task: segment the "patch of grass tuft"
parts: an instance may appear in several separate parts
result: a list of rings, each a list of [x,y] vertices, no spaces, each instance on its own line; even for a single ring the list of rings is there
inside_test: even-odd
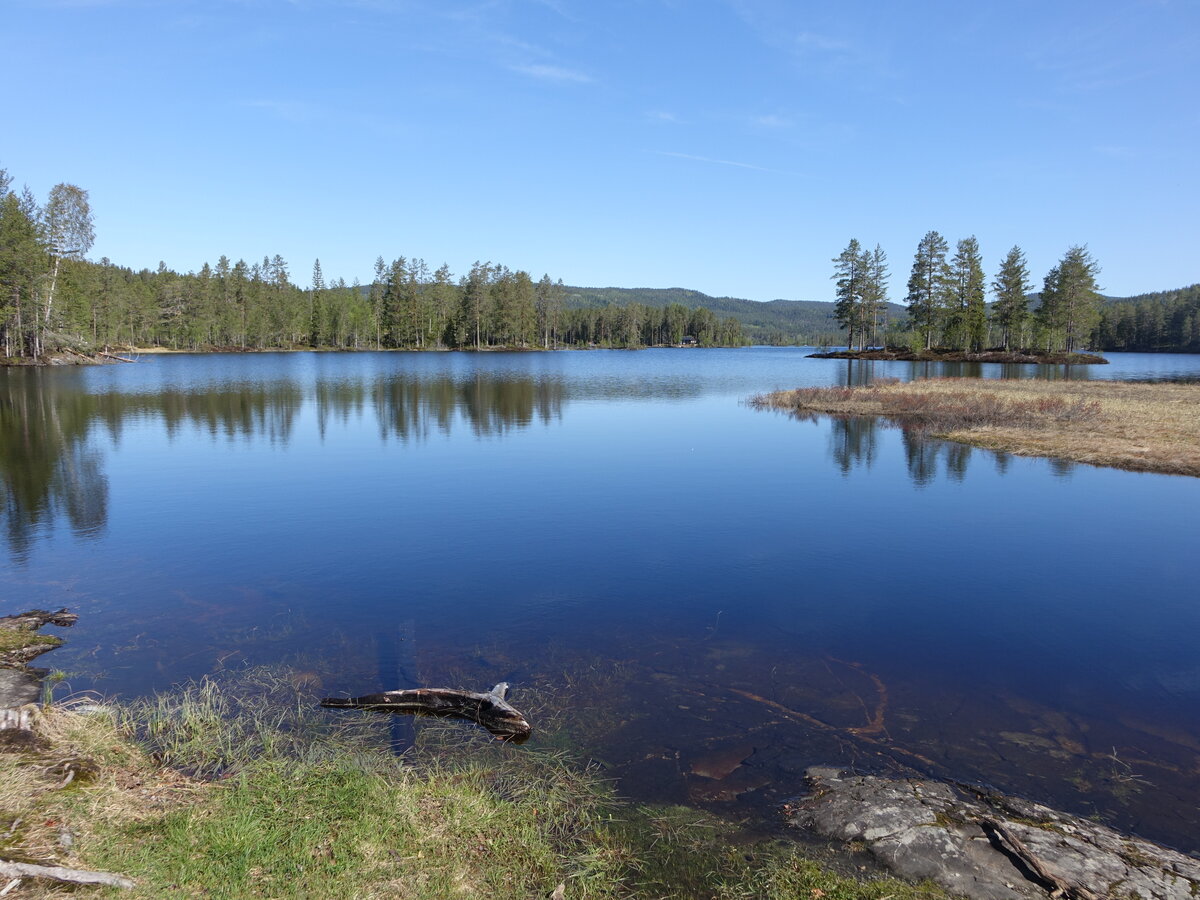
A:
[[[55,635],[42,634],[34,631],[20,628],[0,628],[0,654],[32,647],[57,647],[62,645],[63,640]]]

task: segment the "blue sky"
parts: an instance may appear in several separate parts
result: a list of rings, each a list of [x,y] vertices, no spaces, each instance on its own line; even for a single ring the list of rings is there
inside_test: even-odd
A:
[[[0,132],[0,165],[42,197],[60,180],[89,190],[98,234],[92,253],[125,265],[193,270],[225,253],[234,259],[283,254],[296,281],[306,285],[316,256],[327,278],[370,279],[375,257],[415,256],[462,274],[478,258],[583,285],[683,287],[754,299],[831,299],[831,260],[853,236],[890,254],[892,299],[901,300],[916,243],[927,230],[979,238],[989,278],[1009,246],[1023,246],[1037,282],[1070,244],[1087,243],[1102,267],[1101,286],[1119,296],[1200,281],[1196,210],[1200,205],[1200,4],[1192,0],[818,3],[752,0],[4,0],[0,74],[7,110]]]

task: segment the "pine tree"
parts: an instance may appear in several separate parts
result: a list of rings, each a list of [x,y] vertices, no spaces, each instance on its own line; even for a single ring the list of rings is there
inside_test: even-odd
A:
[[[462,330],[460,342],[471,341],[477,350],[483,347],[486,335],[485,328],[492,316],[492,290],[493,268],[490,263],[475,261],[469,274],[464,280],[461,313]]]
[[[543,349],[557,348],[562,306],[562,285],[561,280],[556,284],[551,281],[549,274],[544,274],[536,285],[536,307],[539,332],[542,336]]]
[[[384,347],[397,348],[403,346],[403,313],[402,304],[408,277],[407,258],[398,256],[389,266],[381,300],[380,316]]]
[[[430,292],[430,311],[431,321],[430,332],[440,342],[447,345],[452,343],[447,332],[451,330],[451,326],[456,298],[456,290],[448,264],[443,264],[434,272]]]
[[[524,348],[536,341],[537,324],[536,295],[534,284],[528,272],[519,269],[514,275],[512,320],[514,324],[513,342]]]
[[[31,215],[27,198],[4,191],[0,201],[0,346],[5,357],[40,354],[39,337],[37,327],[37,288],[46,249],[41,239],[35,215]],[[0,187],[8,187],[1,179]]]
[[[383,318],[383,300],[388,274],[388,268],[382,256],[378,256],[374,264],[374,278],[370,288],[368,297],[375,339],[375,347],[380,350],[383,346],[382,324]]]
[[[848,331],[848,347],[854,350],[856,335],[862,340],[864,329],[863,305],[870,257],[862,249],[857,239],[852,239],[840,255],[832,260],[835,264],[835,273],[830,277],[836,280],[834,315],[840,326]]]
[[[1023,346],[1022,334],[1029,315],[1028,306],[1028,295],[1031,289],[1025,257],[1019,246],[1013,246],[1003,260],[992,284],[992,289],[996,299],[993,307],[995,318],[1002,332],[1004,349],[1009,350],[1015,340],[1018,346]]]
[[[977,239],[973,236],[957,242],[956,252],[950,264],[948,283],[950,298],[947,332],[951,340],[965,350],[980,350],[985,342],[987,326],[985,296],[985,278]]]
[[[889,275],[887,264],[887,255],[878,243],[866,259],[866,274],[862,302],[864,337],[866,333],[865,329],[870,328],[870,345],[878,346],[878,336],[881,327],[886,328],[887,308],[887,283]]]
[[[309,336],[308,344],[313,347],[320,346],[322,335],[322,325],[325,285],[319,259],[314,260],[310,300]]]
[[[1042,297],[1042,309],[1044,320],[1069,354],[1088,340],[1098,321],[1099,296],[1096,279],[1101,269],[1085,247],[1077,245],[1070,247],[1060,262],[1047,275]]]
[[[949,244],[937,231],[930,231],[919,241],[908,283],[907,303],[910,319],[915,327],[924,334],[926,349],[932,349],[935,334],[941,322],[948,274],[946,259]]]

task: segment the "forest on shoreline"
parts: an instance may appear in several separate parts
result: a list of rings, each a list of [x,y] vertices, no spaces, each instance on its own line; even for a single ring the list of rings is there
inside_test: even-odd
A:
[[[1020,248],[1013,247],[991,286],[997,300],[986,304],[982,264],[974,237],[960,241],[952,260],[947,242],[932,231],[919,244],[904,308],[887,299],[887,256],[878,245],[869,252],[853,241],[835,261],[836,300],[755,302],[679,289],[579,288],[489,262],[478,262],[457,279],[445,264],[434,270],[420,258],[376,259],[370,284],[325,278],[319,260],[314,263],[309,287],[300,286],[279,254],[251,262],[224,257],[184,273],[165,266],[136,270],[109,261],[86,258],[95,236],[87,191],[70,184],[56,184],[43,204],[27,189],[11,191],[12,178],[0,168],[0,356],[18,363],[87,356],[117,348],[158,348],[189,351],[431,349],[637,348],[651,346],[834,345],[847,333],[851,347],[949,347],[972,352],[991,347],[1200,352],[1200,285],[1128,298],[1102,298],[1094,280],[1099,268],[1084,247],[1072,247],[1034,294]]]
[[[545,275],[536,283],[528,272],[479,261],[456,280],[446,264],[434,269],[417,258],[376,259],[371,284],[325,279],[319,260],[314,262],[309,288],[294,282],[287,263],[279,254],[251,262],[222,257],[194,272],[178,273],[161,262],[156,270],[133,270],[103,258],[96,263],[85,257],[95,238],[88,192],[72,184],[57,184],[43,204],[29,190],[11,191],[12,178],[0,168],[0,356],[34,361],[56,353],[88,354],[117,347],[158,347],[175,350],[348,349],[555,349],[567,347],[738,346],[748,343],[737,319],[719,318],[710,309],[673,303],[657,310],[637,303],[570,309],[564,305],[565,286]]]

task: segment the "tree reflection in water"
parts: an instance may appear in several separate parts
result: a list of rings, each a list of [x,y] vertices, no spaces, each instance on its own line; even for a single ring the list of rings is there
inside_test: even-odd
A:
[[[109,486],[98,434],[118,442],[130,422],[157,421],[172,440],[189,430],[224,439],[260,440],[286,446],[293,438],[298,416],[308,403],[315,409],[319,434],[323,439],[328,428],[373,411],[381,440],[421,441],[434,432],[449,433],[458,422],[478,436],[502,435],[540,420],[544,425],[561,417],[567,389],[559,381],[529,377],[422,378],[403,373],[379,378],[321,379],[307,393],[297,381],[250,382],[189,389],[170,388],[152,392],[89,393],[74,381],[53,377],[59,373],[12,371],[0,376],[0,507],[7,544],[14,558],[24,560],[38,533],[48,533],[57,521],[65,519],[78,537],[91,538],[103,533],[108,516]]]

